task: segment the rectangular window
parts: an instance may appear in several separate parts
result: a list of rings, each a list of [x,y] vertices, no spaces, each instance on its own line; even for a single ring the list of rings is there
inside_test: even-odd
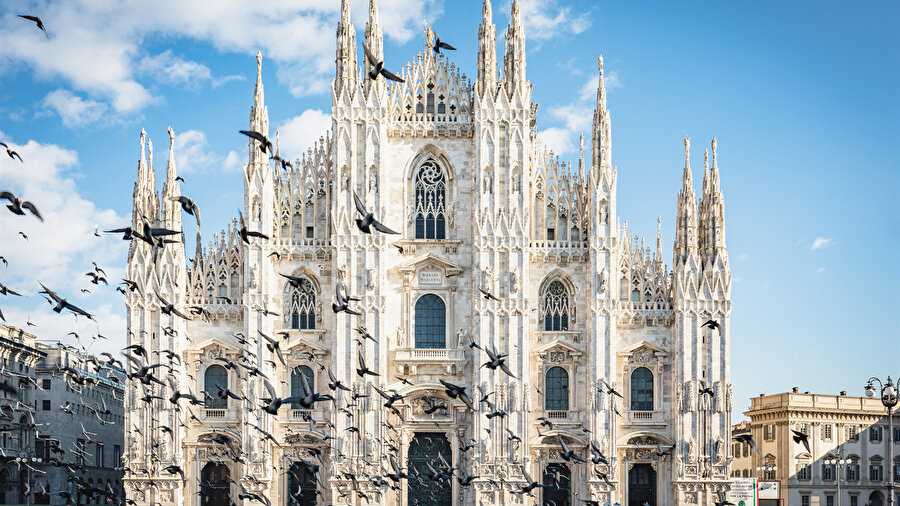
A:
[[[896,464],[894,464],[893,469],[894,475],[893,480],[895,483],[899,481],[900,481],[900,465]]]
[[[835,506],[835,497],[832,495],[827,495],[825,498],[825,506]]]
[[[49,379],[43,379],[42,382],[42,389],[45,390],[49,390],[51,387],[51,380]]]
[[[845,435],[847,441],[858,441],[858,425],[847,425],[845,428]]]
[[[51,409],[51,401],[49,400],[42,400],[42,410],[45,411],[50,411]]]
[[[95,462],[96,467],[103,467],[104,461],[104,445],[101,443],[96,443]]]
[[[870,481],[883,481],[883,468],[881,464],[870,464],[869,473],[869,477]]]
[[[809,434],[809,424],[805,423],[798,423],[797,425],[798,429],[797,430],[802,433],[808,436]]]
[[[850,506],[858,506],[858,496],[852,495],[850,497]]]
[[[85,440],[79,438],[76,442],[76,463],[79,465],[84,465],[84,460]]]
[[[306,238],[310,239],[314,238],[314,227],[312,226],[307,226],[306,229]]]
[[[825,481],[833,481],[835,478],[835,464],[823,464],[822,471],[822,479]]]
[[[118,467],[122,465],[121,459],[122,455],[121,445],[114,445],[113,462],[113,467]]]
[[[547,231],[547,241],[551,241],[555,240],[555,229],[553,228],[548,228]]]
[[[796,475],[798,480],[811,480],[811,472],[809,464],[805,463],[798,463],[797,466],[797,471]]]
[[[822,433],[822,439],[825,440],[832,440],[833,436],[833,428],[832,424],[824,424],[821,429]]]
[[[846,470],[846,479],[849,481],[859,481],[859,464],[854,462],[847,465]]]
[[[810,496],[808,495],[801,495],[801,506],[810,506]]]
[[[764,439],[767,441],[773,441],[775,438],[775,424],[765,424],[764,427]]]
[[[869,436],[870,442],[881,442],[883,438],[883,427],[874,425],[869,428]]]

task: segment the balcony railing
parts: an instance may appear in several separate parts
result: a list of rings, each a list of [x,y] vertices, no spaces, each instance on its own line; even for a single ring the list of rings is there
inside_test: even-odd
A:
[[[294,421],[303,421],[307,419],[312,417],[313,412],[311,410],[297,409],[291,409],[289,412],[289,420]]]
[[[565,410],[552,410],[546,412],[546,417],[551,420],[563,420],[568,419],[569,415],[569,411]]]
[[[633,423],[641,423],[654,424],[663,423],[661,412],[651,411],[629,411],[629,420]]]
[[[226,416],[227,410],[223,409],[204,409],[204,417],[208,419],[224,419]]]
[[[438,365],[443,366],[446,374],[457,374],[467,361],[465,357],[465,350],[457,348],[442,349],[418,348],[402,348],[395,351],[395,361],[401,368],[401,374],[416,374],[418,367],[423,366],[433,366]]]

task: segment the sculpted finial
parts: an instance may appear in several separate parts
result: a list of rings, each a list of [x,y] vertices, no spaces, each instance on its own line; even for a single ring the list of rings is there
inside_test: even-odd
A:
[[[256,57],[258,68],[258,74],[262,73],[261,72],[261,68],[262,58],[261,51],[258,50]]]
[[[427,46],[430,48],[434,46],[434,34],[431,28],[428,24],[426,18],[423,18],[423,24],[425,28],[426,42]]]
[[[170,147],[174,142],[174,135],[175,137],[174,131],[170,125],[167,130],[170,140]]]
[[[602,53],[598,58],[599,75],[602,77],[603,75],[603,58]]]
[[[690,144],[690,140],[689,136],[684,138],[685,160],[685,165],[689,167],[689,158]]]

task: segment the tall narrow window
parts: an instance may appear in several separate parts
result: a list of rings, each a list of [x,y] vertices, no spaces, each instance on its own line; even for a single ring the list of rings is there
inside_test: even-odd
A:
[[[429,159],[422,163],[415,176],[415,238],[420,239],[445,239],[445,227],[446,181],[444,173],[434,160]]]
[[[544,320],[544,331],[569,331],[570,315],[569,295],[566,288],[560,280],[553,280],[547,287],[541,297],[542,313]]]
[[[432,294],[426,294],[418,299],[415,306],[415,348],[445,348],[446,330],[446,308],[442,299],[436,295]]]
[[[316,295],[312,284],[308,279],[302,278],[299,287],[294,287],[288,284],[289,290],[289,307],[287,313],[290,319],[290,327],[293,329],[299,329],[304,330],[315,329],[315,319]]]
[[[219,397],[220,388],[225,390],[228,386],[228,374],[226,369],[219,365],[212,365],[206,369],[205,375],[204,390],[207,394],[205,404],[205,408],[210,409],[227,409],[227,397]]]
[[[653,411],[653,374],[649,369],[642,367],[633,371],[631,377],[631,407],[632,411]]]
[[[315,391],[315,384],[314,373],[312,369],[306,365],[302,365],[294,368],[291,374],[291,397],[301,397],[305,396],[305,392],[303,388],[301,375],[305,377],[311,391]],[[296,401],[291,403],[291,409],[301,409],[302,407],[300,403]]]
[[[545,409],[549,411],[563,411],[568,410],[569,404],[569,380],[567,371],[560,367],[552,367],[547,371],[545,379]]]

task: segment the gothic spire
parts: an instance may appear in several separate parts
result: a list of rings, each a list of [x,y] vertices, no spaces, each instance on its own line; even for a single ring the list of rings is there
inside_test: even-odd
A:
[[[365,37],[366,45],[375,57],[380,60],[384,60],[383,45],[383,33],[379,21],[379,13],[378,0],[369,0],[369,14],[365,32]],[[348,8],[348,17],[349,15],[349,6]]]
[[[662,252],[661,229],[661,217],[658,216],[657,239],[655,260],[656,260],[658,264],[662,262]]]
[[[584,136],[583,132],[580,136],[579,149],[579,159],[578,163],[579,173],[579,182],[584,185],[585,179],[584,156]]]
[[[603,58],[601,54],[598,58],[599,79],[593,120],[592,167],[599,168],[607,169],[611,167],[611,130],[610,117],[606,101],[606,93],[603,70]]]
[[[336,65],[334,91],[337,93],[344,89],[351,89],[356,82],[357,72],[357,59],[355,33],[355,29],[352,23],[350,15],[350,0],[341,0],[341,18],[338,24],[336,36]]]
[[[676,229],[673,259],[673,265],[677,267],[684,264],[691,255],[696,254],[698,246],[697,237],[697,207],[695,194],[693,189],[689,155],[690,151],[690,137],[684,137],[685,163],[683,173],[683,185],[678,195],[676,218]]]
[[[525,35],[521,15],[519,0],[512,0],[510,22],[505,36],[506,42],[504,61],[504,77],[507,92],[511,95],[517,90],[524,90],[527,83],[526,76]]]
[[[174,143],[175,137],[173,129],[170,126],[167,130],[169,137],[169,146],[166,173],[166,181],[164,185],[162,197],[163,219],[167,228],[177,230],[181,230],[181,208],[178,202],[173,201],[173,198],[177,198],[180,194],[180,190],[176,181],[177,173],[174,155]]]
[[[719,174],[717,164],[717,142],[714,137],[711,142],[712,160],[712,167],[704,177],[704,188],[700,203],[700,251],[704,262],[712,262],[718,257],[722,258],[727,264],[727,252],[725,246],[724,199],[719,182]]]
[[[482,22],[479,28],[479,47],[477,67],[477,89],[480,96],[486,91],[492,94],[496,91],[497,66],[496,57],[496,31],[495,26],[492,21],[492,9],[490,0],[484,0],[483,7],[483,17]]]
[[[254,94],[254,99],[250,114],[250,130],[268,137],[268,125],[269,121],[267,109],[264,102],[264,92],[261,74],[262,56],[258,50],[256,57],[257,61],[257,76]],[[248,139],[249,151],[249,162],[251,163],[266,159],[264,154],[259,150],[258,142],[252,139]]]

